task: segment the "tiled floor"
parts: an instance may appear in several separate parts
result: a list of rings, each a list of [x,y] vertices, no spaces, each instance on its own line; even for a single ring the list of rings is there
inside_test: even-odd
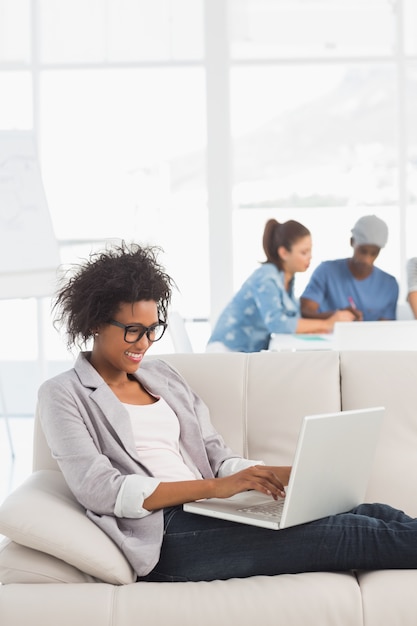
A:
[[[9,417],[9,422],[13,445],[15,453],[14,459],[11,454],[11,450],[7,433],[5,417],[0,416],[0,504],[4,500],[6,496],[20,484],[30,475],[32,467],[32,445],[34,420],[33,416]]]

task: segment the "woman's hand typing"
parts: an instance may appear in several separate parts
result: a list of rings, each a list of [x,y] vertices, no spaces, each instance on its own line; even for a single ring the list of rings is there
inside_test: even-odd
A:
[[[284,488],[288,483],[291,467],[285,466],[272,466],[254,465],[229,476],[218,478],[189,481],[169,482],[161,482],[155,490],[144,502],[144,507],[149,511],[166,507],[173,506],[196,500],[215,497],[224,498],[249,490],[256,490],[274,498],[285,497],[285,492]]]
[[[267,495],[271,495],[275,500],[279,497],[285,497],[285,487],[288,483],[291,467],[285,466],[280,467],[272,466],[255,465],[229,476],[222,478],[216,480],[214,497],[225,498],[247,490],[256,490]]]

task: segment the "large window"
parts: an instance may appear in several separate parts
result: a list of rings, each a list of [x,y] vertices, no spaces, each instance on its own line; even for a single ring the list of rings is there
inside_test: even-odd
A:
[[[177,280],[182,299],[181,304],[194,318],[206,314],[209,306],[208,292],[205,288],[208,278],[207,243],[207,220],[204,153],[205,145],[205,88],[203,70],[199,67],[159,67],[116,70],[49,71],[43,76],[41,94],[42,159],[44,179],[57,236],[61,241],[119,239],[160,245],[164,251],[163,260]],[[189,268],[191,261],[202,256],[206,260],[200,269],[200,283],[193,286]]]
[[[234,59],[256,59],[280,58],[284,59],[322,57],[330,59],[344,56],[357,57],[365,55],[383,55],[392,54],[396,40],[396,23],[393,18],[394,10],[403,3],[386,0],[229,0],[231,19],[231,51]],[[410,4],[409,11],[413,0],[409,0]]]
[[[389,243],[378,259],[379,266],[394,274],[401,283],[401,298],[405,294],[404,275],[405,257],[417,254],[417,248],[409,225],[415,222],[415,201],[412,190],[417,171],[415,155],[417,125],[413,105],[417,85],[412,62],[416,37],[415,6],[410,2],[391,2],[387,0],[364,0],[349,2],[342,0],[237,0],[230,3],[231,58],[231,123],[233,135],[233,185],[235,269],[235,287],[243,280],[257,259],[263,258],[261,243],[263,225],[269,216],[280,220],[297,219],[309,227],[313,235],[313,261],[308,274],[296,278],[299,293],[320,260],[350,255],[350,231],[357,217],[374,212],[388,223],[390,231]]]
[[[111,239],[124,239],[159,245],[164,251],[161,258],[178,285],[173,304],[185,318],[211,318],[263,257],[260,238],[267,218],[297,219],[311,228],[314,244],[312,269],[321,259],[350,254],[350,230],[359,215],[375,213],[388,222],[391,236],[377,263],[400,280],[402,300],[405,294],[405,260],[417,254],[415,235],[417,222],[417,12],[415,0],[103,0],[0,0],[0,129],[33,129],[37,135],[43,180],[63,264],[74,261]],[[37,308],[32,301],[16,303],[33,336],[38,334],[36,315],[43,311],[43,348],[33,338],[24,345],[26,358],[35,358],[42,349],[48,359],[63,357],[50,323],[48,302]],[[194,324],[204,332],[195,334],[195,349],[203,349],[209,326]],[[7,358],[21,350],[6,336]],[[12,321],[11,304],[0,303],[1,315]],[[309,277],[307,273],[296,280],[299,292]]]
[[[398,125],[395,72],[391,65],[308,64],[304,63],[288,67],[279,65],[238,67],[232,72],[232,119],[234,126],[234,191],[236,247],[236,258],[240,258],[249,238],[243,235],[244,224],[249,224],[248,233],[253,240],[254,227],[259,218],[298,219],[311,230],[313,237],[313,265],[324,259],[349,255],[350,230],[357,218],[364,214],[375,213],[387,221],[390,229],[389,246],[381,253],[380,265],[400,276],[399,239]],[[258,241],[253,243],[259,250],[263,224],[259,224]],[[298,284],[304,283],[307,276],[299,276]],[[241,272],[241,266],[236,262],[236,271]],[[240,106],[243,101],[247,101],[247,107]]]

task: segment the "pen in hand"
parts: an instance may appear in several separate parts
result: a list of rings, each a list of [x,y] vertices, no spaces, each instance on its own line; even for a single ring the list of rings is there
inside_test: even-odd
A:
[[[349,302],[350,309],[355,316],[355,320],[353,321],[359,321],[363,319],[362,313],[358,310],[355,302],[351,296],[348,296],[348,304]]]
[[[349,304],[352,309],[352,310],[356,310],[357,308],[355,303],[352,297],[350,296],[349,295],[348,300]]]

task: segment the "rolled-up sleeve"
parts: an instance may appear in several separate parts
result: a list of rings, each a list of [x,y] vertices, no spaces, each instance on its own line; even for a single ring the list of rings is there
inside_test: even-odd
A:
[[[219,478],[229,476],[243,470],[256,465],[264,465],[264,461],[259,461],[241,458],[242,457],[233,457],[225,460],[220,467],[217,475]]]
[[[152,511],[146,510],[143,506],[144,500],[152,494],[158,486],[160,482],[158,479],[136,475],[128,475],[124,480],[118,493],[115,504],[114,515],[120,518],[141,518],[149,515]]]

